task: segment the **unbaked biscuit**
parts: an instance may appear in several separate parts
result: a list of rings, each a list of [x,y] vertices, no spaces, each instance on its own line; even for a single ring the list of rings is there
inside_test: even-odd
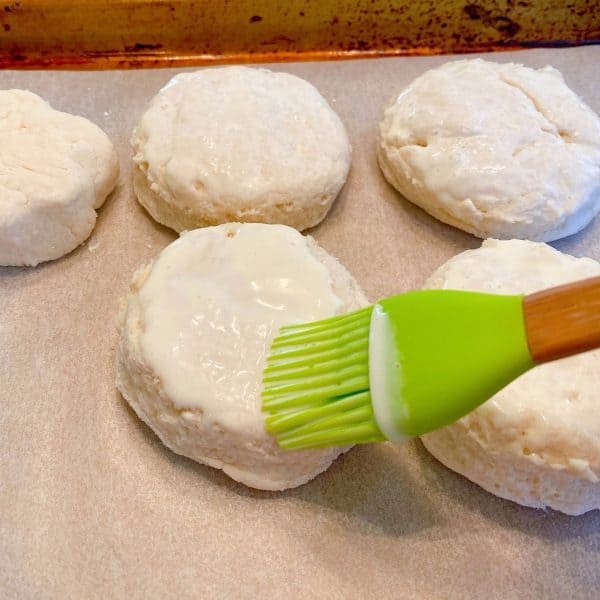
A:
[[[55,110],[40,97],[27,90],[0,90],[0,266],[34,266],[41,262],[56,259],[70,252],[87,239],[94,227],[96,220],[96,211],[103,203],[115,185],[120,170],[113,145],[103,131],[84,118]]]
[[[597,350],[536,367],[513,382],[476,410],[452,425],[421,437],[425,446],[441,462],[492,493],[530,507],[551,508],[575,515],[600,507],[600,412],[598,408],[598,391],[600,387],[600,351]],[[544,244],[516,240],[508,241],[487,240],[480,249],[463,252],[438,269],[428,280],[426,287],[480,291],[502,294],[532,293],[542,289],[600,275],[600,263],[588,258],[576,258],[562,253]]]
[[[236,66],[208,69],[177,75],[152,100],[131,137],[135,160],[134,189],[139,201],[157,221],[178,231],[235,221],[248,222],[281,223],[303,230],[319,223],[325,216],[346,179],[350,164],[351,148],[344,128],[338,116],[312,85],[293,75],[261,69]]]
[[[261,407],[262,371],[272,339],[281,325],[309,321],[360,308],[366,304],[366,299],[352,276],[313,240],[286,226],[259,224],[227,224],[188,232],[164,249],[154,262],[136,272],[122,317],[117,355],[117,384],[122,394],[138,414],[174,452],[222,470],[231,477],[251,487],[270,490],[280,490],[305,483],[327,468],[344,449],[334,448],[296,452],[283,451],[265,430]]]
[[[480,237],[511,238],[551,241],[576,233],[588,224],[600,209],[600,119],[565,83],[560,73],[550,66],[537,70],[511,63],[501,64],[474,58],[447,63],[418,77],[386,108],[379,130],[378,155],[380,166],[387,180],[408,199],[442,221]]]

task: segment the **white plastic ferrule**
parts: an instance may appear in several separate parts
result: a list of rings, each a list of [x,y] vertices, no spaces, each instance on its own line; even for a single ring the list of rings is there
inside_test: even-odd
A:
[[[381,305],[375,304],[372,311],[369,335],[369,371],[371,400],[376,422],[383,435],[390,441],[397,442],[405,441],[411,437],[406,435],[398,428],[396,416],[402,406],[401,393],[399,359],[391,323],[389,317]]]

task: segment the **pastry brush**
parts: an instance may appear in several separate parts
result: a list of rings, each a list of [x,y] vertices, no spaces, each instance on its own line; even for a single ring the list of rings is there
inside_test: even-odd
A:
[[[262,406],[266,416],[266,427],[283,449],[299,449],[385,441],[400,441],[429,432],[455,421],[476,408],[505,386],[535,365],[600,347],[600,276],[528,295],[500,295],[448,290],[416,291],[390,297],[358,311],[316,322],[282,327],[272,343],[263,376]]]

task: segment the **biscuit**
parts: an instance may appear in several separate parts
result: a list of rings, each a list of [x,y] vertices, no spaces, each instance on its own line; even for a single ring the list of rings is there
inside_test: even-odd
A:
[[[379,127],[378,158],[384,176],[405,198],[423,208],[437,219],[482,238],[523,239],[550,241],[571,235],[585,227],[600,209],[600,118],[567,86],[559,72],[550,66],[537,70],[511,63],[502,64],[476,59],[447,63],[418,77],[387,107]]]
[[[314,226],[324,218],[346,179],[350,165],[351,149],[345,130],[338,116],[312,85],[293,75],[254,68],[235,66],[209,69],[177,75],[152,100],[131,137],[135,160],[134,189],[139,201],[157,221],[179,232],[194,228],[231,222],[257,222],[286,224],[300,230]]]
[[[72,251],[90,236],[96,221],[96,212],[114,187],[119,173],[119,165],[114,147],[104,132],[84,118],[55,110],[40,97],[26,90],[2,90],[0,97],[0,266],[34,266],[45,261],[56,259]]]
[[[350,274],[310,238],[287,226],[260,224],[227,224],[190,231],[164,249],[154,262],[137,271],[121,319],[117,358],[117,386],[139,417],[153,429],[165,445],[177,453],[222,470],[237,481],[259,489],[280,490],[303,484],[322,472],[345,448],[333,448],[295,452],[280,450],[274,438],[266,432],[261,407],[262,371],[273,337],[281,325],[315,320],[362,307],[368,302]]]
[[[452,425],[421,437],[425,446],[442,463],[494,494],[526,506],[538,508],[549,507],[574,516],[600,507],[600,417],[597,394],[600,382],[600,351],[596,350],[536,367],[513,382],[476,410]],[[577,280],[600,275],[600,263],[588,258],[576,258],[562,253],[544,244],[517,240],[506,241],[486,240],[480,249],[463,252],[438,269],[428,280],[425,287],[469,290],[503,294],[528,293]]]

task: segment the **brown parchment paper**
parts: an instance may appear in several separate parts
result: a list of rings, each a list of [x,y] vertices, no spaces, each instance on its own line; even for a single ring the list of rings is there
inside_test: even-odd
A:
[[[131,192],[129,134],[146,103],[176,70],[92,72],[0,72],[0,88],[25,87],[45,97],[57,108],[89,117],[106,131],[118,148],[122,172],[118,189],[105,204],[90,240],[65,258],[33,268],[0,268],[0,598],[316,598],[339,599],[386,598],[597,598],[600,581],[600,512],[574,517],[524,508],[491,495],[432,460],[418,441],[355,448],[312,483],[285,493],[258,492],[235,483],[219,472],[170,453],[126,405],[114,387],[115,314],[133,271],[176,237],[174,233],[155,224],[138,205]],[[349,268],[372,299],[420,286],[431,271],[456,253],[480,245],[478,239],[444,225],[399,197],[380,175],[374,152],[376,126],[385,102],[418,74],[450,57],[418,57],[328,63],[276,64],[270,68],[294,73],[316,84],[346,124],[354,150],[350,179],[327,219],[311,233]],[[535,67],[553,63],[593,109],[600,112],[600,47],[494,54],[494,61],[516,60]],[[599,219],[583,232],[555,245],[563,251],[600,258],[600,223]]]

